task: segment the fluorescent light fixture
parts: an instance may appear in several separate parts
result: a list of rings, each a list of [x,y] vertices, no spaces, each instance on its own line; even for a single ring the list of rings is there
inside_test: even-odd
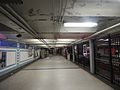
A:
[[[57,39],[57,41],[66,42],[76,41],[74,40],[76,39]]]
[[[51,42],[56,41],[56,39],[43,39],[47,42]]]
[[[46,45],[45,45],[38,45],[36,46],[47,47]]]
[[[64,42],[66,41],[61,42],[63,41],[60,41],[56,42],[57,44],[62,43],[70,43],[71,41],[70,42],[68,41]]]
[[[64,23],[64,27],[96,27],[98,24],[94,22],[89,22],[77,23],[67,22],[69,23]]]
[[[54,45],[57,47],[63,47],[68,45]]]
[[[41,42],[37,39],[24,39],[21,41],[30,42]]]

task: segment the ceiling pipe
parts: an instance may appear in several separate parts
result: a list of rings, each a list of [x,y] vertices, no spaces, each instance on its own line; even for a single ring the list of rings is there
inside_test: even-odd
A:
[[[55,25],[55,7],[56,3],[55,5],[55,0],[52,0],[52,4],[53,14],[53,29],[55,33],[55,28],[56,30]],[[54,46],[55,45],[55,41],[53,41]],[[55,39],[55,35],[54,33],[54,37]]]
[[[60,25],[59,28],[58,26],[59,30],[58,34],[60,34],[60,30],[62,26],[64,18],[65,12],[67,5],[68,0],[65,1],[65,6],[63,6],[63,2],[64,4],[63,0],[62,1],[61,14],[59,15],[61,15],[59,19],[59,23]]]
[[[0,13],[4,15],[5,17],[6,15],[6,19],[7,18],[22,28],[24,28],[26,31],[27,28],[23,26],[20,22],[18,22],[16,18],[15,18],[3,8],[0,6]],[[15,31],[19,32],[16,30],[15,30]]]
[[[64,0],[59,0],[60,4],[59,7],[60,5],[59,10],[59,16],[57,24],[57,28],[58,32],[57,36],[59,36],[60,31],[63,21],[64,17],[63,19],[64,16],[67,4],[67,0],[65,2],[65,6],[64,4]],[[56,40],[55,45],[57,41],[58,40]]]
[[[60,22],[60,20],[62,16],[63,4],[63,0],[59,0],[60,2],[59,15],[60,15],[59,18],[58,22]]]
[[[36,33],[28,24],[25,20],[21,17],[8,5],[3,5],[5,6],[2,6],[5,10],[15,18],[17,19],[15,20],[17,20],[22,24],[29,30],[30,30],[30,32],[34,33],[32,34],[37,34]],[[37,35],[35,35],[35,36],[36,36]]]
[[[89,39],[94,37],[102,33],[109,31],[109,30],[114,28],[118,26],[120,26],[120,23],[116,23],[118,24],[115,24],[109,27],[99,31],[84,39]]]
[[[25,25],[30,31],[31,32],[35,35],[35,38],[42,38],[43,37],[39,35],[39,37],[37,34],[29,25],[24,19],[20,16],[8,5],[5,6],[9,9],[8,11],[10,10],[13,14],[12,15],[18,19],[23,25],[24,23],[24,27]],[[38,39],[41,41],[45,44],[47,45],[47,44],[44,39]],[[9,13],[10,13],[11,12],[9,12]],[[36,37],[36,36],[37,36],[38,37]]]
[[[60,14],[58,22],[60,25],[60,27],[58,27],[59,31],[58,29],[59,33],[63,22],[65,12],[67,4],[67,0],[66,0],[65,5],[64,7],[63,4],[64,3],[63,0],[59,0],[61,1],[60,5],[61,7],[59,11],[60,11],[59,14],[60,12],[59,16]]]
[[[31,34],[34,38],[43,38],[42,37],[37,35],[37,33],[30,27],[29,24],[21,17],[9,5],[6,5],[6,8],[9,9],[9,10],[4,9],[5,7],[0,7],[0,8],[2,11],[6,12],[6,13],[4,13],[5,16],[9,17],[9,19],[10,19],[15,22],[14,23],[15,23],[29,33],[28,33]],[[47,42],[45,40],[42,39],[37,39],[43,42],[46,45],[48,46]],[[20,23],[19,23],[14,20],[10,18],[12,16],[17,19]],[[21,26],[21,24],[23,24],[25,27]],[[10,13],[8,15],[5,14]],[[8,15],[10,15],[10,17]],[[9,10],[11,10],[9,11]],[[20,24],[20,23],[22,23]],[[26,28],[28,28],[26,29]],[[3,12],[2,12],[3,13]]]
[[[98,35],[108,31],[116,27],[120,26],[120,23],[116,23],[118,24],[115,24],[109,27],[99,31],[100,32],[97,32],[86,38],[83,38],[85,39],[78,41],[80,40],[73,42],[75,43],[73,43],[70,45],[81,43],[86,41],[92,38],[93,38]]]
[[[52,18],[53,16],[53,24],[55,20],[55,13],[54,15],[55,9],[54,4],[55,6],[54,1],[55,0],[52,0],[51,6],[52,4],[52,12],[53,10],[52,14],[53,12]]]
[[[59,16],[60,14],[59,18],[58,23],[58,32],[60,32],[61,23],[61,19],[64,6],[63,8],[63,0],[60,0],[61,3],[60,4]],[[59,25],[60,23],[60,27]]]
[[[59,10],[58,17],[59,15],[58,20],[56,24],[57,30],[59,33],[60,31],[60,27],[59,26],[61,17],[62,17],[63,5],[63,0],[59,0]],[[58,33],[54,35],[56,36],[57,34],[57,36],[60,35]],[[54,42],[55,44],[56,45],[57,40]],[[54,31],[54,33],[55,33],[55,32]],[[57,38],[56,37],[56,39],[57,39]]]
[[[61,23],[63,23],[65,12],[67,5],[68,0],[66,0],[65,3],[65,7],[63,9],[63,14],[61,19]]]

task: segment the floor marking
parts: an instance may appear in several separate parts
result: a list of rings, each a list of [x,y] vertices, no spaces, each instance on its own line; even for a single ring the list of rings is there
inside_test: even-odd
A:
[[[32,69],[22,69],[25,70],[48,70],[61,69],[82,69],[79,67],[69,67],[67,68],[44,68]]]

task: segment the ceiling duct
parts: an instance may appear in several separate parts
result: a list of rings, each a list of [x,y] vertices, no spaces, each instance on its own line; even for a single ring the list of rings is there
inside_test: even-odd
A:
[[[23,0],[0,0],[0,4],[23,4]]]

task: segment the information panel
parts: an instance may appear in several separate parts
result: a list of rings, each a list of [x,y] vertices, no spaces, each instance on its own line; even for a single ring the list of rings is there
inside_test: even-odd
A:
[[[16,63],[16,52],[7,52],[7,55],[6,60],[7,58],[6,62],[6,66],[8,66],[12,65]]]

